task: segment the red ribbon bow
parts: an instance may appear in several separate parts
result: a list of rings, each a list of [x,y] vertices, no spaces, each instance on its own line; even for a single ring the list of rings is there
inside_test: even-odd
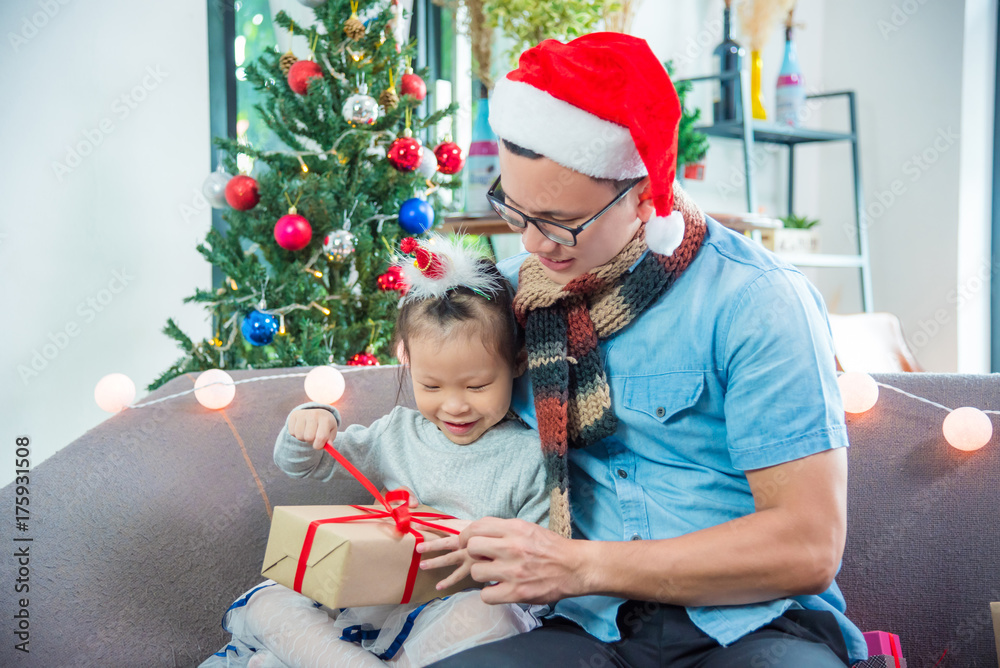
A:
[[[314,520],[308,527],[298,562],[293,588],[300,594],[310,552],[317,529],[321,524],[338,523],[391,517],[398,532],[414,535],[415,542],[401,603],[409,603],[419,566],[420,556],[415,547],[424,541],[424,536],[411,524],[418,524],[422,526],[455,535],[460,534],[458,530],[426,521],[426,519],[457,519],[452,516],[438,513],[420,512],[411,512],[409,505],[409,493],[405,490],[391,490],[384,497],[372,483],[342,455],[328,443],[323,448],[330,454],[368,490],[386,510],[382,511],[351,504],[355,508],[364,513],[360,515]]]

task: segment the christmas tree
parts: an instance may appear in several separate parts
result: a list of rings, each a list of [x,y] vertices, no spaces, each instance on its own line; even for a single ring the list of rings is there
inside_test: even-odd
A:
[[[223,216],[229,228],[223,233],[213,228],[197,250],[226,275],[225,285],[214,290],[199,290],[185,301],[201,303],[212,313],[214,338],[195,342],[170,319],[163,330],[184,350],[184,355],[149,386],[154,389],[177,375],[211,369],[261,368],[335,363],[372,364],[393,359],[390,343],[398,295],[392,264],[400,238],[424,233],[433,223],[436,187],[457,187],[462,158],[457,146],[447,141],[432,151],[416,138],[455,111],[455,105],[421,119],[415,115],[427,91],[422,79],[408,67],[415,44],[399,45],[393,30],[400,12],[392,0],[328,0],[314,9],[316,23],[301,26],[281,11],[274,18],[276,26],[308,38],[312,54],[300,60],[290,52],[269,51],[245,68],[246,78],[262,96],[256,108],[270,130],[288,147],[277,151],[262,151],[230,137],[214,140],[224,154],[219,170],[207,178],[204,192],[214,207],[232,206]],[[252,161],[253,174],[237,174],[237,155],[242,165]]]

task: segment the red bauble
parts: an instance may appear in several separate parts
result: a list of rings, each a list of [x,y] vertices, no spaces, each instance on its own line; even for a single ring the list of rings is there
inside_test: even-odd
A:
[[[310,243],[312,236],[312,229],[310,223],[303,217],[293,213],[289,213],[278,220],[274,228],[274,237],[279,246],[287,250],[294,251],[300,250]]]
[[[452,175],[458,173],[464,165],[464,159],[460,148],[455,142],[444,142],[434,149],[434,153],[437,159],[439,171],[445,174]]]
[[[350,366],[380,366],[376,356],[367,352],[362,353],[357,353],[348,360],[346,364]]]
[[[414,97],[417,101],[421,101],[425,99],[427,92],[427,88],[425,83],[422,78],[412,72],[408,72],[401,77],[400,88],[402,94]]]
[[[391,291],[395,290],[404,291],[406,286],[401,267],[397,265],[393,265],[383,274],[377,278],[377,283],[380,290],[385,291]]]
[[[388,158],[392,165],[397,169],[405,172],[414,171],[419,165],[421,161],[421,144],[417,139],[410,137],[400,137],[393,142],[388,152]]]
[[[225,190],[225,198],[227,202],[232,208],[243,211],[249,210],[256,206],[260,199],[257,182],[251,177],[243,175],[237,175],[230,179],[227,184]]]
[[[307,91],[308,85],[310,80],[316,77],[322,78],[323,74],[321,67],[314,61],[306,60],[302,60],[294,63],[289,70],[288,75],[288,84],[293,91],[299,94],[305,95]]]

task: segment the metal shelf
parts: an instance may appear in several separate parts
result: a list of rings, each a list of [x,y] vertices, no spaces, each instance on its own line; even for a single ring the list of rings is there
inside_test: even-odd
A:
[[[747,70],[734,70],[676,81],[700,82],[705,81],[733,82],[740,102],[739,119],[695,128],[708,135],[742,141],[747,211],[757,212],[754,171],[751,161],[754,143],[759,142],[783,145],[788,149],[788,192],[787,209],[790,214],[794,212],[795,146],[799,144],[842,141],[850,143],[852,152],[853,182],[857,253],[848,255],[816,254],[781,254],[786,261],[799,266],[845,268],[854,268],[860,271],[862,309],[867,312],[873,311],[873,304],[867,231],[863,223],[863,202],[861,190],[860,163],[855,95],[853,91],[837,91],[808,95],[807,99],[847,98],[850,128],[848,132],[835,132],[785,126],[752,119],[745,111],[751,109],[749,77]]]
[[[755,142],[789,145],[808,143],[838,141],[854,141],[854,134],[792,127],[754,120],[751,125]],[[711,125],[695,127],[695,129],[707,135],[727,138],[742,139],[744,134],[744,127],[741,120]]]

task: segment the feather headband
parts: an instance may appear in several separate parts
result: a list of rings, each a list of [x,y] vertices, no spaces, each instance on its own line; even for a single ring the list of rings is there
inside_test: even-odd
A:
[[[484,267],[485,255],[471,239],[455,235],[448,236],[432,235],[426,241],[420,242],[410,237],[404,238],[399,246],[403,255],[398,257],[397,264],[400,268],[406,288],[402,302],[407,302],[433,298],[442,298],[451,290],[462,287],[467,288],[489,300],[504,287],[498,277],[487,272]],[[408,256],[414,256],[411,263]]]

